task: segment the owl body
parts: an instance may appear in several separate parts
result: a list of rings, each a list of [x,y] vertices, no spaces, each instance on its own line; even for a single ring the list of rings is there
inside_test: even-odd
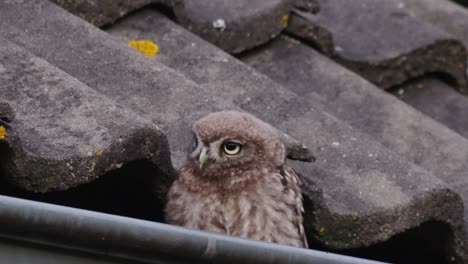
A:
[[[303,209],[299,178],[286,164],[286,152],[284,146],[269,125],[246,113],[229,111],[211,114],[196,123],[193,130],[198,143],[194,151],[181,169],[179,176],[169,191],[166,209],[167,223],[198,229],[218,232],[241,237],[307,248],[302,215]]]

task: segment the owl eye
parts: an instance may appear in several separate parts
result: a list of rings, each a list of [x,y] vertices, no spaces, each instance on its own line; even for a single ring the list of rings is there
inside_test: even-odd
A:
[[[239,143],[231,141],[226,141],[223,148],[225,153],[229,155],[235,155],[239,153],[242,147],[243,146]]]

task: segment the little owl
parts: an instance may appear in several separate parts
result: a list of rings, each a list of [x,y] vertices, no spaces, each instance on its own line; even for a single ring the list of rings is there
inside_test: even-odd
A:
[[[286,150],[275,129],[266,123],[249,114],[232,111],[224,111],[210,114],[196,122],[193,127],[196,144],[195,148],[182,168],[179,176],[168,193],[168,202],[165,210],[167,223],[198,229],[219,232],[230,235],[300,247],[308,247],[303,226],[303,206],[299,178],[286,163]]]

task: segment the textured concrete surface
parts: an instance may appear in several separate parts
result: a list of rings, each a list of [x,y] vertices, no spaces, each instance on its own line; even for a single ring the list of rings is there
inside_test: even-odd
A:
[[[408,160],[423,167],[448,184],[464,199],[466,209],[468,205],[468,180],[467,176],[468,166],[468,140],[450,130],[376,87],[367,81],[320,54],[306,45],[288,37],[285,37],[243,58],[242,60],[302,97],[314,101],[318,93],[321,97],[325,110],[344,120],[352,126],[368,134]],[[458,234],[459,241],[458,248],[461,255],[467,260],[467,238],[463,231]],[[458,97],[464,98],[453,89]],[[465,214],[465,222],[468,222],[468,218]],[[435,106],[436,111],[442,107]]]
[[[426,77],[418,79],[398,87],[393,88],[391,93],[408,104],[441,123],[466,138],[468,138],[468,120],[465,116],[465,114],[468,110],[468,98],[457,93],[454,88],[441,80],[434,77]]]
[[[232,53],[238,53],[265,43],[279,34],[288,24],[290,11],[294,0],[239,0],[235,1],[227,0],[140,0],[132,1],[126,0],[110,1],[88,0],[51,0],[74,14],[99,27],[110,24],[130,13],[145,6],[157,4],[168,7],[173,13],[176,19],[190,31],[192,31],[225,50]],[[302,6],[308,8],[307,3]]]
[[[236,109],[234,105],[220,98],[214,96],[184,77],[165,66],[143,55],[127,45],[113,39],[113,37],[46,1],[33,1],[24,3],[0,3],[0,35],[42,58],[63,71],[69,74],[91,88],[115,101],[117,105],[130,109],[140,116],[152,121],[164,130],[167,136],[171,147],[173,165],[177,168],[186,157],[187,150],[192,144],[191,126],[194,121],[210,112],[222,109]],[[297,159],[310,159],[309,150],[298,141],[284,135],[289,152],[289,157]]]
[[[468,45],[468,9],[452,1],[428,0],[391,0],[394,6],[416,17],[427,21],[436,26],[441,28],[450,33],[458,39],[464,42],[465,45]],[[468,1],[464,2],[468,3]]]
[[[307,199],[307,230],[310,236],[331,247],[346,248],[362,246],[385,240],[393,235],[432,219],[436,219],[448,224],[459,236],[462,223],[462,204],[458,196],[448,189],[447,185],[422,169],[407,162],[367,136],[354,130],[336,118],[317,109],[322,108],[319,96],[315,98],[298,96],[262,75],[215,47],[186,31],[158,13],[151,11],[144,11],[125,18],[107,31],[113,34],[130,39],[149,39],[159,44],[161,50],[155,59],[179,71],[214,95],[219,95],[293,135],[312,147],[317,157],[317,163],[303,163],[293,162],[293,166],[305,179],[305,192]]]
[[[456,81],[458,89],[464,93],[468,93],[468,82],[466,74],[466,55],[464,46],[453,36],[440,29],[411,16],[387,1],[381,2],[370,0],[363,0],[358,2],[333,0],[316,0],[320,7],[319,12],[313,13],[296,10],[291,18],[287,32],[302,39],[357,73],[384,89],[430,72],[443,72],[453,77]]]
[[[438,121],[468,139],[468,124],[463,114],[468,110],[468,101],[466,97],[459,96],[454,90],[452,86],[442,82],[440,76],[432,76],[422,78],[392,89],[392,93],[405,102]],[[426,21],[451,33],[459,39],[466,45],[468,45],[468,9],[452,1],[422,0],[393,0],[392,2],[396,7],[401,9],[415,17]]]
[[[180,22],[189,30],[201,36],[212,43],[228,52],[234,53],[238,53],[264,43],[278,35],[287,25],[289,17],[289,13],[292,7],[292,0],[238,0],[234,1],[230,0],[184,0],[185,7],[184,16],[179,16]]]
[[[114,170],[131,161],[143,159],[150,160],[159,165],[162,171],[166,172],[166,178],[171,172],[168,144],[164,134],[152,123],[127,110],[120,107],[107,98],[41,59],[12,44],[5,39],[0,38],[2,44],[0,48],[0,84],[2,97],[9,102],[16,112],[16,119],[10,123],[5,140],[9,147],[9,155],[1,159],[2,166],[11,182],[25,189],[38,192],[67,189],[74,186],[89,182],[109,171]]]
[[[70,12],[91,23],[99,27],[110,24],[130,13],[145,6],[157,4],[169,7],[174,13],[178,14],[182,12],[183,8],[183,4],[182,0],[114,0],[110,1],[94,0],[50,0],[64,8]]]

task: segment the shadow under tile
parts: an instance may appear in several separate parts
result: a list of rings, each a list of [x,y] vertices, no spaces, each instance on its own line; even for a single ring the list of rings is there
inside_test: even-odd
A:
[[[26,191],[18,188],[5,180],[4,177],[0,177],[0,194],[15,197],[78,208],[100,212],[141,219],[162,222],[164,218],[163,213],[165,194],[170,183],[160,180],[168,177],[158,177],[162,172],[154,165],[148,161],[140,160],[130,163],[115,171],[110,172],[91,182],[80,186],[63,191],[52,192],[43,194]]]
[[[433,264],[438,264],[461,263],[460,260],[453,259],[454,254],[450,251],[453,236],[449,226],[441,222],[433,221],[429,221],[417,227],[395,236],[386,241],[367,247],[343,250],[333,250],[317,244],[318,249],[346,255],[375,260],[398,264],[412,264],[416,263]]]

